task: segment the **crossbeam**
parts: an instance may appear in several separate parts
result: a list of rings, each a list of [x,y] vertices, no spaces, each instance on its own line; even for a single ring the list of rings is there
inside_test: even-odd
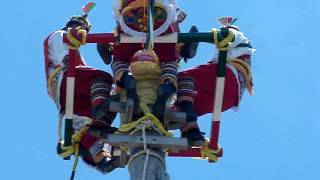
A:
[[[186,138],[167,137],[161,136],[152,136],[148,135],[146,138],[146,142],[149,147],[152,148],[157,147],[161,147],[165,149],[169,149],[171,151],[177,151],[184,150],[188,148],[188,143]],[[132,135],[120,135],[108,134],[103,137],[107,143],[113,146],[120,146],[139,147],[143,147],[144,142],[142,136]]]
[[[194,158],[200,157],[198,158],[202,157],[201,154],[201,148],[197,147],[193,147],[191,148],[177,152],[172,152],[174,151],[169,152],[169,154],[168,155],[172,157],[196,157]],[[218,157],[222,157],[223,155],[223,150],[222,148],[219,154],[217,154]],[[210,163],[214,163],[212,162],[210,161]]]
[[[154,38],[154,43],[176,43],[180,42],[184,43],[189,42],[202,42],[213,43],[214,41],[213,36],[211,32],[194,32],[192,33],[172,33],[167,35],[159,36]],[[114,33],[89,33],[91,34],[87,34],[86,43],[139,43],[145,43],[146,41],[146,37],[134,37],[122,34],[118,37],[114,36]],[[64,34],[63,39],[64,43],[69,43],[69,41],[66,34]]]

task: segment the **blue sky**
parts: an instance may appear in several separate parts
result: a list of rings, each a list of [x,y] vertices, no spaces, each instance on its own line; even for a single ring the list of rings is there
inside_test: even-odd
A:
[[[229,15],[238,17],[238,24],[242,31],[251,39],[252,43],[258,50],[252,61],[256,96],[250,97],[247,93],[243,98],[239,112],[227,111],[222,117],[220,143],[224,148],[224,157],[216,164],[209,164],[205,161],[183,158],[168,158],[168,171],[172,179],[182,179],[186,180],[203,179],[228,180],[233,179],[245,180],[295,179],[319,179],[320,143],[319,103],[320,99],[320,76],[317,45],[320,40],[318,33],[320,13],[320,1],[316,0],[303,1],[275,0],[264,1],[244,0],[217,1],[207,0],[196,1],[188,0],[179,0],[180,6],[189,13],[182,27],[183,31],[187,31],[191,25],[196,24],[201,31],[208,31],[213,27],[217,27],[216,16]],[[3,66],[0,72],[1,85],[0,96],[1,127],[0,134],[1,146],[0,179],[16,180],[21,179],[41,179],[56,180],[68,179],[73,161],[62,161],[55,153],[57,137],[57,113],[54,105],[48,97],[46,91],[42,42],[49,33],[62,27],[70,16],[81,12],[81,7],[86,1],[81,0],[67,1],[60,0],[50,1],[31,0],[27,1],[3,1],[0,17],[1,62]],[[112,17],[110,0],[96,0],[97,6],[89,15],[93,26],[93,32],[107,32],[112,30],[115,24]],[[76,180],[129,179],[127,169],[119,169],[104,177],[82,163],[79,164]],[[86,45],[82,50],[88,64],[110,72],[110,68],[105,66],[99,58],[94,45]],[[190,61],[184,68],[207,62],[213,55],[213,45],[201,44],[196,58]],[[209,134],[210,114],[199,118],[201,128]]]

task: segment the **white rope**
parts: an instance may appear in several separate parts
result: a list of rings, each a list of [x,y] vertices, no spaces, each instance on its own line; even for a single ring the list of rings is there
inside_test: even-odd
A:
[[[143,141],[144,151],[146,151],[146,156],[144,164],[143,173],[142,180],[145,180],[147,168],[149,158],[150,152],[149,148],[148,150],[147,148],[146,135],[145,126],[146,128],[145,122],[142,127],[142,135]]]
[[[144,151],[148,150],[147,149],[147,144],[146,135],[145,126],[147,125],[143,124],[142,129],[142,133],[143,143]]]
[[[62,136],[62,123],[64,115],[62,112],[60,115],[59,113],[58,127],[58,142],[61,143],[63,141]]]
[[[128,162],[128,166],[129,168],[133,160],[142,155],[146,154],[148,152],[144,151],[141,151],[135,154],[136,155],[131,156]],[[165,166],[166,164],[166,163],[163,157],[158,154],[160,153],[156,152],[153,152],[152,149],[149,153],[149,155],[153,156],[160,160]]]
[[[146,156],[144,164],[143,175],[142,180],[145,180],[147,168],[150,154],[150,149],[147,149],[146,152]]]
[[[144,150],[137,153],[130,157],[129,161],[128,162],[128,166],[129,168],[131,164],[134,159],[142,155],[146,154],[145,163],[144,161],[144,166],[142,174],[142,180],[146,180],[146,174],[148,166],[149,159],[150,155],[154,156],[155,157],[161,161],[164,165],[166,170],[166,164],[165,159],[156,152],[154,152],[147,148],[146,128],[151,128],[156,131],[160,133],[162,136],[162,134],[154,125],[151,121],[146,121],[144,122],[133,130],[130,134],[131,135],[140,130],[142,131],[143,144],[143,148]]]

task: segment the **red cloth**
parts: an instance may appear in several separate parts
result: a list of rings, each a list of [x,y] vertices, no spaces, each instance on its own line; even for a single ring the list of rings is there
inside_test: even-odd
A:
[[[133,55],[138,51],[143,49],[143,44],[141,43],[134,43],[132,44],[125,44],[115,45],[113,51],[115,61],[116,60],[120,60],[124,62],[128,62],[129,63]],[[159,43],[154,45],[154,50],[158,57],[160,61],[161,62],[165,62],[176,61],[177,58],[175,50],[175,44],[173,43]]]
[[[130,62],[131,59],[134,54],[138,51],[143,49],[144,43],[133,43],[127,44],[123,43],[118,45],[114,45],[113,53],[115,61],[116,60],[117,60],[125,62]],[[178,57],[176,53],[176,44],[174,43],[158,43],[154,44],[154,50],[159,59],[160,62],[176,61]],[[176,32],[176,31],[174,27],[178,25],[173,24],[167,29],[168,30],[161,35],[163,35],[171,33]],[[118,31],[120,34],[125,32],[122,31],[120,27],[118,27]]]
[[[75,80],[74,103],[74,114],[81,116],[85,116],[91,118],[92,118],[91,107],[91,95],[90,97],[91,89],[91,85],[92,81],[96,78],[100,78],[104,79],[108,83],[112,84],[113,80],[111,75],[109,73],[89,67],[80,66],[75,68]],[[95,166],[94,157],[90,156],[89,149],[101,138],[95,137],[90,135],[90,133],[86,132],[81,140],[80,145],[81,150],[87,153],[81,154],[84,161],[90,165]],[[60,98],[61,112],[65,111],[66,93],[66,84],[67,78],[65,75],[61,83],[60,94]]]
[[[75,72],[75,83],[74,106],[74,114],[82,116],[92,117],[90,108],[91,106],[90,90],[92,81],[98,77],[104,79],[111,84],[113,83],[112,77],[109,73],[99,70],[90,67],[84,66],[83,67],[84,63],[80,57],[79,52],[77,50],[78,55],[77,56],[75,64],[77,66]],[[60,89],[60,98],[61,112],[65,111],[66,91],[66,72],[63,78]],[[44,44],[45,67],[47,80],[49,76],[48,71],[48,67],[50,66],[49,53],[49,46],[48,42],[49,38],[53,33],[52,33],[45,39]]]
[[[80,116],[86,116],[92,118],[91,109],[91,99],[90,95],[91,89],[91,85],[92,81],[96,78],[102,78],[107,82],[111,84],[112,84],[113,80],[111,75],[109,73],[89,67],[81,66],[77,67],[76,66],[75,77],[75,84],[74,105],[74,114],[76,114]],[[66,91],[66,83],[67,77],[64,77],[61,84],[60,95],[60,99],[61,111],[65,111]]]
[[[185,76],[190,76],[194,79],[195,83],[195,90],[194,109],[199,117],[207,113],[212,113],[213,109],[213,105],[215,93],[216,81],[216,77],[217,63],[209,63],[207,64],[198,66],[194,68],[183,71],[178,73],[178,78]],[[223,112],[233,107],[238,105],[239,101],[239,98],[237,78],[230,68],[226,68],[226,72],[225,87],[223,101]]]
[[[85,66],[78,53],[75,64],[77,66],[75,70],[75,78],[74,101],[74,114],[81,116],[85,116],[91,118],[92,118],[91,107],[91,85],[92,81],[96,78],[100,78],[104,80],[111,85],[113,82],[112,76],[109,73],[89,67]],[[81,150],[87,152],[84,154],[82,154],[83,160],[87,163],[93,166],[96,165],[88,150],[89,150],[92,145],[99,140],[99,138],[92,136],[88,133],[86,133],[80,143],[81,145]],[[64,75],[60,88],[60,98],[61,112],[65,111],[66,95],[66,86],[67,76],[66,78],[67,71]],[[44,44],[45,68],[47,82],[49,76],[48,72],[48,68],[50,64],[49,58],[48,56],[49,52],[49,48],[48,41],[51,34],[45,39]]]

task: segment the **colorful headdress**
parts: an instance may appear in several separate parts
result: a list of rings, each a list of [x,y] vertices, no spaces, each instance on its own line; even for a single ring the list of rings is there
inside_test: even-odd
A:
[[[84,26],[85,26],[85,27],[88,32],[91,28],[91,24],[88,18],[88,13],[94,8],[96,4],[94,2],[90,2],[86,4],[82,7],[83,15],[73,15],[68,21],[66,25],[67,27],[73,24],[74,23],[78,23]]]
[[[237,18],[230,16],[225,16],[217,18],[218,23],[222,25],[223,28],[232,28],[238,30],[239,30],[239,27],[235,26],[234,24],[237,20]]]

